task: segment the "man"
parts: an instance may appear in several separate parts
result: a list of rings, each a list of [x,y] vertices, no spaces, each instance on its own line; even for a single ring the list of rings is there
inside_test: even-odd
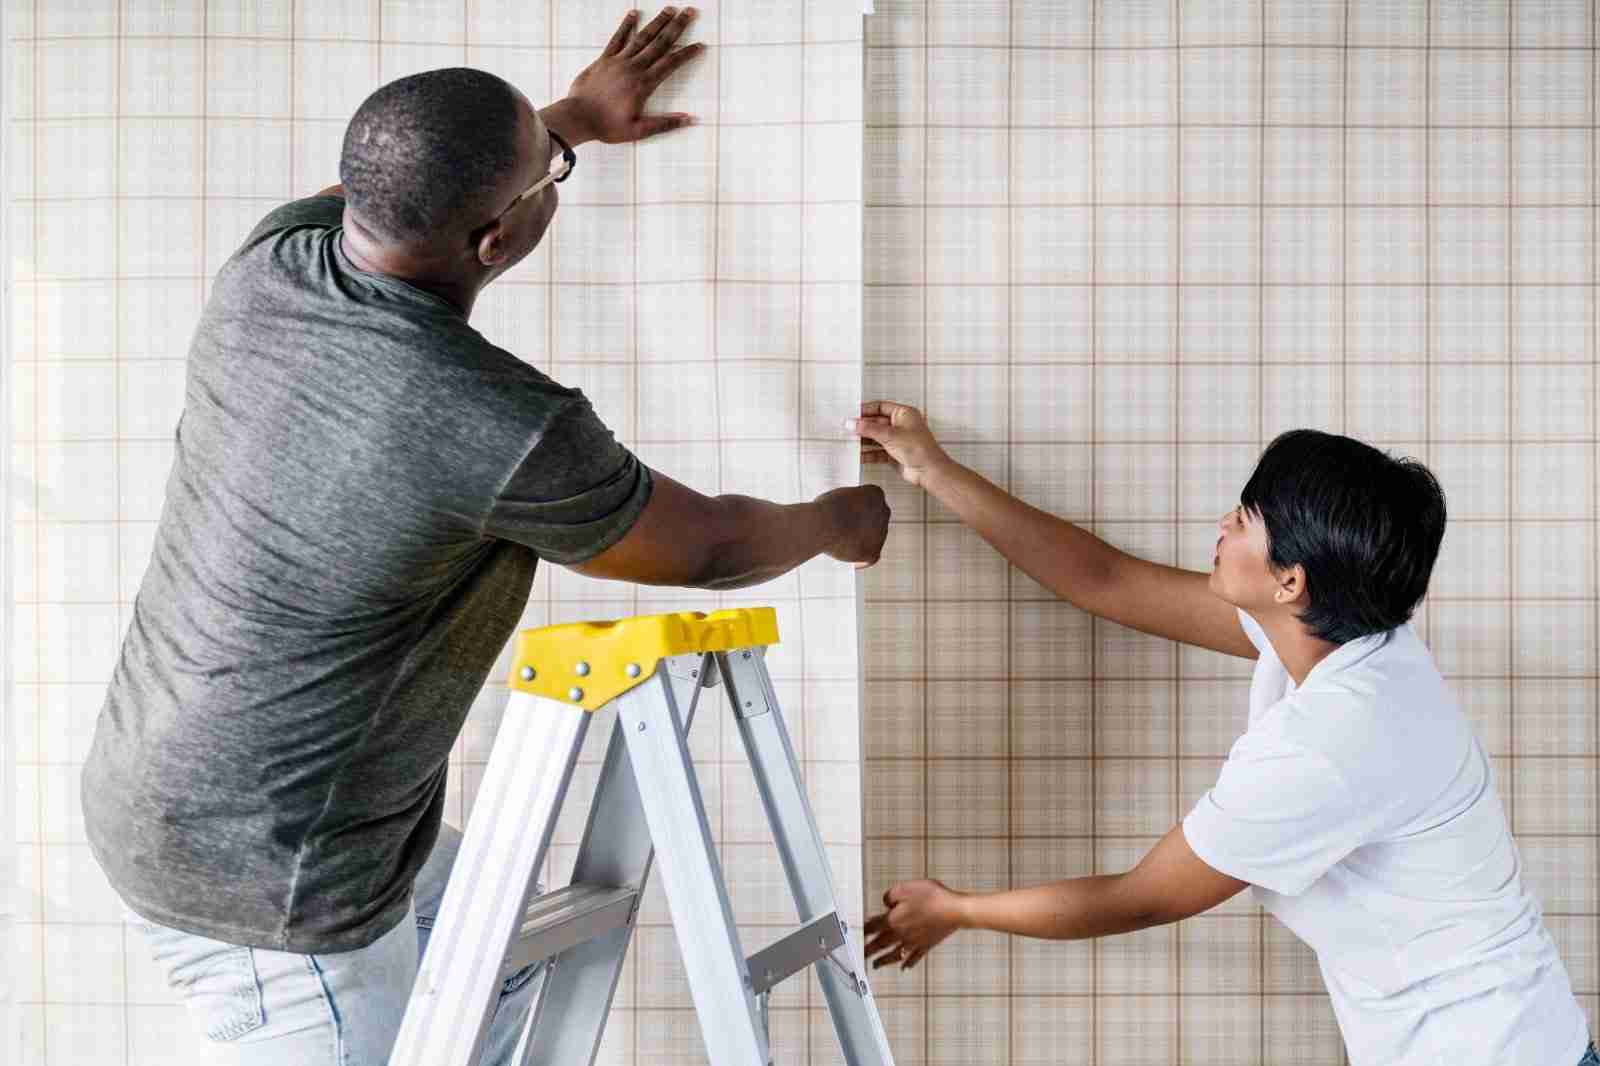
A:
[[[703,49],[673,47],[695,12],[667,9],[640,30],[632,13],[563,100],[539,112],[500,78],[464,68],[423,73],[382,87],[362,104],[345,133],[338,186],[269,213],[219,274],[190,349],[186,403],[156,543],[83,775],[82,801],[92,850],[203,1030],[261,1066],[381,1066],[387,1060],[458,840],[440,834],[448,755],[474,697],[520,617],[541,558],[598,578],[715,590],[774,578],[818,554],[870,566],[886,538],[888,512],[880,490],[854,486],[790,507],[734,496],[707,498],[640,464],[602,424],[586,399],[491,344],[467,324],[478,291],[529,253],[547,231],[576,144],[636,140],[685,124],[689,116],[644,114],[644,103],[664,78]],[[526,970],[504,984],[486,1062],[509,1058],[532,995]]]

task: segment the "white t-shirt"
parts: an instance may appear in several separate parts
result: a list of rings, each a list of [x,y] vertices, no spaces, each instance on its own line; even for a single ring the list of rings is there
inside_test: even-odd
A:
[[[1316,952],[1353,1066],[1576,1066],[1589,1042],[1587,1023],[1536,901],[1521,882],[1520,861],[1482,747],[1411,625],[1345,643],[1316,666],[1297,690],[1260,626],[1242,610],[1240,622],[1260,653],[1252,680],[1248,731],[1236,741],[1216,783],[1183,821],[1190,848],[1209,866],[1253,885],[1255,898]]]

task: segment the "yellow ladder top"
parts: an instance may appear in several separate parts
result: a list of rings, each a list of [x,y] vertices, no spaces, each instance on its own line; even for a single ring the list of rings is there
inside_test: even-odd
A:
[[[512,689],[579,706],[591,712],[651,678],[660,659],[685,654],[703,654],[779,643],[776,613],[771,607],[729,609],[710,613],[682,612],[634,617],[618,620],[571,623],[524,630],[517,635],[509,684]]]

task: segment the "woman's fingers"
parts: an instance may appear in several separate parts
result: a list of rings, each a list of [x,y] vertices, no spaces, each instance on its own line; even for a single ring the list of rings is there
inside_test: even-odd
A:
[[[863,401],[861,408],[861,416],[875,416],[887,419],[892,419],[898,414],[912,409],[907,405],[885,400]]]
[[[855,419],[844,419],[844,428],[862,438],[883,443],[890,443],[898,432],[886,418],[868,416]]]
[[[894,947],[898,941],[898,937],[890,932],[885,932],[873,938],[864,948],[864,954],[869,957],[875,956]]]

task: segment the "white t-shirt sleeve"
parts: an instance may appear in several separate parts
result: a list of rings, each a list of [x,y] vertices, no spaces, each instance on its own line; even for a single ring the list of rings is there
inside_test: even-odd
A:
[[[1284,895],[1298,895],[1363,842],[1371,812],[1362,812],[1345,780],[1328,758],[1265,732],[1251,732],[1236,741],[1215,785],[1183,820],[1184,835],[1195,854],[1214,869],[1244,881]]]

